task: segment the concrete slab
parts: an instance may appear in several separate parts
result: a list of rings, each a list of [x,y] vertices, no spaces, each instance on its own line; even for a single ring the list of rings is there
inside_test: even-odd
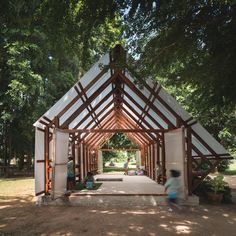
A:
[[[157,183],[146,176],[136,176],[114,175],[110,175],[100,174],[102,175],[97,175],[95,176],[95,180],[99,178],[100,179],[110,179],[115,178],[113,179],[121,178],[124,180],[122,181],[99,181],[103,183],[102,184],[100,188],[96,190],[88,190],[86,189],[75,193],[73,194],[80,195],[88,194],[95,195],[148,195],[160,195],[160,196],[164,195],[164,186],[157,184]]]

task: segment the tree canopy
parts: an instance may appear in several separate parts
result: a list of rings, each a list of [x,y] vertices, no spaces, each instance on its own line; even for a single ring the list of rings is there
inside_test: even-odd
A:
[[[232,0],[198,0],[194,1],[152,0],[102,0],[98,1],[78,0],[59,1],[55,0],[8,0],[0,3],[0,131],[0,159],[2,164],[8,165],[13,156],[22,161],[25,155],[33,156],[34,136],[32,123],[60,98],[90,67],[99,57],[119,42],[123,44],[133,56],[134,69],[142,78],[150,77],[158,81],[196,118],[220,141],[231,150],[235,150],[236,117],[235,101],[236,81],[235,77],[236,71],[236,2]]]

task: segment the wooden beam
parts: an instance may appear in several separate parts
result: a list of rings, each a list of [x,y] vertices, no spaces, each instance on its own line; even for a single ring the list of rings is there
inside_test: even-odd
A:
[[[188,194],[191,195],[192,195],[192,144],[191,146],[192,142],[191,128],[187,128],[187,170],[188,190]]]
[[[63,116],[68,109],[70,109],[70,107],[72,107],[78,100],[79,99],[81,98],[81,94],[79,94],[64,108],[63,109],[61,112],[59,112],[58,116],[59,118]],[[100,78],[107,72],[106,69],[103,69],[92,81],[88,84],[84,90],[86,93]]]
[[[150,106],[154,112],[156,112],[159,117],[166,123],[171,127],[169,128],[175,128],[175,127],[167,117],[157,109],[157,107],[155,106],[149,101],[148,100],[143,93],[139,90],[138,89],[130,80],[123,75],[119,73],[119,75],[123,80],[126,85],[139,97],[144,101],[144,103],[148,104],[148,106]]]
[[[134,102],[134,105],[138,107],[140,110],[144,112],[142,107],[141,107],[137,101],[135,101],[135,99],[125,91],[124,90],[124,94],[133,104]],[[160,128],[164,128],[163,127],[162,125],[158,123],[158,121],[153,118],[147,111],[146,113],[146,117],[147,115],[149,119]]]
[[[61,132],[74,133],[78,132],[83,133],[116,133],[128,133],[132,132],[147,133],[164,133],[169,131],[169,130],[149,129],[79,129],[75,130],[71,129],[59,129]]]
[[[84,103],[71,115],[70,116],[61,126],[61,128],[65,128],[68,125],[83,111],[95,98],[101,94],[106,87],[110,85],[113,80],[117,77],[117,73],[116,73],[112,76],[106,81],[91,95],[86,102],[87,103]]]

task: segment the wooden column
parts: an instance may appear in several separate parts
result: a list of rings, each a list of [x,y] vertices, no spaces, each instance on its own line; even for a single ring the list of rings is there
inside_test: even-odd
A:
[[[187,176],[188,190],[188,194],[191,195],[192,195],[192,186],[193,182],[192,184],[193,179],[192,178],[192,147],[191,149],[192,144],[191,129],[191,127],[188,127],[187,130]]]
[[[166,179],[166,168],[165,153],[165,141],[164,132],[162,135],[162,147],[161,151],[162,151],[161,155],[162,165],[162,174],[163,172],[162,184],[164,184]]]
[[[49,194],[49,127],[46,126],[45,128],[44,137],[44,144],[45,150],[44,148],[45,152],[44,154],[45,164],[45,194]]]
[[[152,169],[153,176],[153,180],[157,179],[156,178],[156,143],[154,143],[153,146],[152,154],[153,158],[153,165],[152,163],[153,171]]]

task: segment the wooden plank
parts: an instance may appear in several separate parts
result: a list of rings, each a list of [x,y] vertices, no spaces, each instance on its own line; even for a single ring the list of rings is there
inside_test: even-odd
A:
[[[64,108],[63,108],[61,112],[59,112],[58,116],[59,118],[63,116],[67,110],[71,108],[81,97],[81,94],[79,94]],[[85,92],[89,90],[97,81],[99,79],[107,72],[106,69],[103,69],[92,81],[88,84],[84,90],[85,90]]]
[[[166,123],[172,128],[176,128],[175,127],[167,117],[157,109],[157,107],[155,106],[149,101],[148,100],[142,92],[138,90],[136,86],[127,78],[123,75],[119,73],[119,75],[123,80],[126,85],[139,97],[140,97],[140,99],[144,101],[144,103],[148,104],[148,106],[150,106],[153,111],[156,112],[157,115]]]
[[[45,128],[44,143],[45,151],[44,155],[45,163],[45,193],[47,194],[49,191],[49,127],[46,126]]]
[[[132,96],[131,96],[125,91],[124,90],[124,95],[136,106],[142,111],[143,109],[138,103],[138,102],[133,99]],[[164,129],[162,125],[156,120],[150,115],[152,114],[146,113],[146,116],[155,124],[161,129]]]
[[[192,143],[191,128],[187,128],[187,173],[188,189],[188,194],[191,195],[192,195],[192,161],[193,163],[192,158]]]
[[[91,95],[86,102],[81,105],[73,114],[69,116],[67,120],[61,125],[61,128],[65,128],[67,126],[82,112],[95,98],[101,94],[104,89],[110,85],[112,81],[116,78],[117,74],[116,72],[113,76],[112,76],[106,81]]]

